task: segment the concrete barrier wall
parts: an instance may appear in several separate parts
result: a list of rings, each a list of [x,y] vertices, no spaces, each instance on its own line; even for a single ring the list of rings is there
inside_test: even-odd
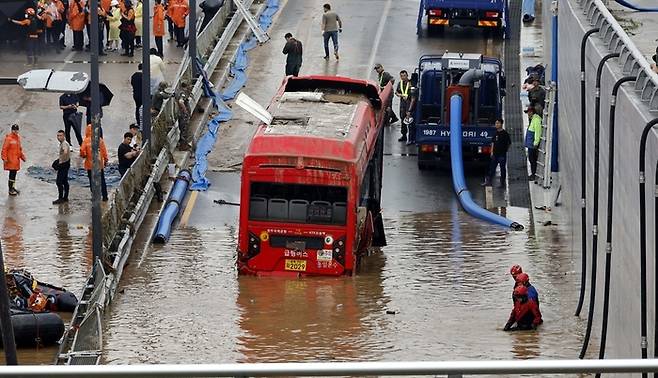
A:
[[[609,325],[606,358],[641,357],[640,333],[639,191],[638,184],[639,141],[644,125],[658,114],[652,113],[633,88],[633,83],[623,84],[617,99],[615,129],[615,152],[612,260]],[[580,42],[585,31],[591,28],[578,2],[562,0],[559,6],[559,76],[560,178],[563,189],[560,199],[568,214],[568,221],[573,228],[571,246],[577,259],[580,255],[581,140],[580,77]],[[598,264],[598,281],[593,336],[589,356],[594,357],[599,345],[603,292],[607,206],[607,183],[610,99],[613,83],[623,76],[617,60],[612,59],[603,71],[601,97],[601,141]],[[601,58],[609,52],[596,33],[588,44],[586,53],[587,117],[587,170],[588,266],[591,261],[591,244],[593,192],[594,142],[594,94],[596,68]],[[653,218],[655,163],[658,158],[658,138],[654,131],[649,138],[647,158],[648,252],[648,325],[649,356],[653,354],[654,315],[653,262],[654,247]],[[546,34],[550,36],[550,22],[544,25]],[[585,307],[582,313],[583,319],[588,315]],[[591,274],[588,270],[588,290]]]

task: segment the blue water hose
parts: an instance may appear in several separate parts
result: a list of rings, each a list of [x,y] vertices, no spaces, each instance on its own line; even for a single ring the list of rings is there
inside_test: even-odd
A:
[[[462,109],[462,97],[458,94],[453,94],[450,99],[450,149],[453,186],[456,193],[462,206],[466,212],[475,217],[491,223],[507,227],[517,231],[523,230],[524,227],[518,223],[484,209],[477,205],[473,200],[465,182],[462,152],[462,127],[461,123]]]
[[[535,0],[523,0],[522,3],[522,18],[523,22],[530,22],[534,21],[535,17]]]
[[[615,0],[618,4],[636,11],[643,12],[658,12],[658,8],[649,8],[639,7],[624,0]]]
[[[191,173],[187,170],[182,170],[179,173],[173,186],[164,208],[161,214],[157,224],[154,239],[154,243],[163,244],[167,242],[171,233],[173,224],[180,212],[181,207],[189,186],[191,178]]]

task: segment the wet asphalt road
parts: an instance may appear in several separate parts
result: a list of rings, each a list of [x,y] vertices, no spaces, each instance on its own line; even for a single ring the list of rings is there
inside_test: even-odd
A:
[[[442,171],[418,172],[412,150],[398,142],[398,124],[387,130],[383,206],[388,246],[366,258],[363,272],[355,277],[290,279],[238,277],[234,266],[237,231],[237,207],[213,204],[216,199],[239,202],[239,171],[225,171],[239,162],[255,126],[252,118],[235,108],[235,119],[222,127],[218,143],[209,157],[211,189],[198,195],[190,221],[175,230],[167,245],[135,250],[122,279],[123,294],[118,295],[109,312],[105,340],[105,363],[192,363],[302,361],[573,358],[578,354],[584,323],[572,315],[577,295],[576,258],[567,248],[571,232],[559,226],[528,227],[522,232],[512,232],[477,221],[463,212],[453,194],[450,177]],[[449,31],[437,38],[417,38],[414,31],[418,1],[364,0],[331,2],[345,23],[341,39],[341,60],[324,62],[319,26],[322,1],[289,0],[276,17],[269,43],[252,51],[249,81],[244,91],[261,103],[267,104],[283,77],[285,59],[281,52],[284,34],[290,31],[303,42],[305,54],[301,74],[334,74],[373,79],[372,64],[379,61],[390,73],[413,69],[420,54],[462,50],[502,56],[501,44],[473,30]],[[523,266],[540,292],[544,322],[538,332],[506,333],[501,330],[511,310],[509,266],[516,263]],[[529,209],[501,208],[502,213],[525,225],[531,224]],[[477,201],[482,201],[481,176],[472,174],[466,179]],[[495,188],[495,205],[504,205],[505,191]]]

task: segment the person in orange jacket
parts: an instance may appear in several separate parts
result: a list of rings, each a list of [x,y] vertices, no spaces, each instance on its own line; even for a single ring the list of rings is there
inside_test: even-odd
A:
[[[85,135],[80,151],[80,157],[84,158],[84,167],[87,172],[90,184],[90,190],[93,190],[92,180],[91,176],[93,164],[92,155],[92,125],[88,124],[86,128]],[[108,200],[107,187],[104,172],[105,165],[109,158],[107,150],[103,138],[99,138],[100,166],[101,190],[103,202]]]
[[[9,195],[15,196],[20,193],[15,187],[17,172],[20,170],[21,160],[25,162],[26,158],[23,152],[19,132],[19,127],[16,123],[11,126],[11,133],[7,134],[5,137],[2,147],[1,157],[3,161],[4,169],[5,170],[9,171],[9,178],[8,183],[9,191]]]
[[[187,42],[184,31],[186,23],[186,18],[189,13],[189,6],[187,0],[170,0],[169,5],[169,10],[170,16],[173,22],[177,41],[177,47],[183,47]]]
[[[163,59],[163,37],[165,34],[165,29],[164,25],[165,19],[165,10],[162,4],[162,0],[156,0],[153,10],[153,34],[155,38],[155,42],[159,56]]]
[[[82,51],[84,43],[84,31],[87,17],[84,10],[86,2],[85,0],[71,0],[69,3],[69,7],[68,22],[70,27],[73,32],[73,46],[72,50],[77,51]]]

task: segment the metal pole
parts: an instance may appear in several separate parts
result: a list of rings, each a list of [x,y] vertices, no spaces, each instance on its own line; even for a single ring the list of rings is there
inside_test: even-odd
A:
[[[615,168],[614,164],[615,144],[617,141],[615,138],[615,116],[617,97],[618,92],[622,84],[636,80],[636,76],[625,76],[617,81],[614,85],[611,95],[611,101],[609,115],[609,136],[608,141],[609,145],[608,156],[607,210],[606,229],[606,248],[603,307],[600,344],[599,355],[599,359],[604,359],[606,346],[608,322],[611,272],[612,265],[611,264],[613,224],[613,205],[614,183],[614,176]],[[596,373],[596,378],[600,377],[600,373]]]
[[[197,50],[197,30],[196,32],[197,11],[196,0],[190,0],[189,5],[190,9],[189,18],[189,40],[188,47],[190,62],[192,69],[192,77],[196,78],[199,74],[196,64]]]
[[[182,377],[289,376],[367,376],[454,375],[458,374],[469,375],[560,374],[593,373],[627,373],[652,372],[658,370],[658,360],[622,359],[600,360],[596,359],[582,360],[550,360],[532,359],[530,360],[460,361],[343,362],[339,363],[250,363],[234,364],[164,365],[83,365],[69,366],[65,365],[49,366],[46,370],[41,366],[20,366],[6,367],[0,370],[0,377],[112,377]]]
[[[150,27],[151,1],[147,0],[142,5],[143,10],[142,13],[142,28],[143,26],[142,35],[142,104],[142,133],[144,144],[151,139],[151,112],[150,114],[151,104],[150,77],[151,76],[150,67],[150,50],[151,32]]]
[[[91,24],[90,43],[91,57],[90,61],[91,65],[90,86],[91,84],[91,110],[92,132],[92,170],[91,174],[92,190],[92,246],[94,261],[94,270],[97,261],[99,261],[102,255],[102,233],[101,214],[100,195],[101,197],[99,148],[100,142],[100,102],[99,79],[99,64],[98,60],[99,46],[98,0],[91,0],[90,10]]]
[[[2,340],[4,348],[6,363],[6,365],[18,365],[13,328],[11,321],[10,314],[9,295],[5,276],[0,281],[0,330],[2,333]],[[1,243],[0,244],[0,270],[4,275],[5,269],[4,264],[4,260]]]
[[[587,257],[586,259],[587,249],[587,243],[586,232],[587,228],[586,207],[586,154],[587,150],[586,135],[587,130],[586,125],[586,108],[587,104],[585,96],[586,91],[585,60],[585,50],[589,36],[599,31],[599,28],[593,28],[585,33],[581,41],[580,59],[581,75],[581,169],[581,278],[579,298],[575,314],[575,316],[580,316],[580,314],[584,300],[586,281]]]

